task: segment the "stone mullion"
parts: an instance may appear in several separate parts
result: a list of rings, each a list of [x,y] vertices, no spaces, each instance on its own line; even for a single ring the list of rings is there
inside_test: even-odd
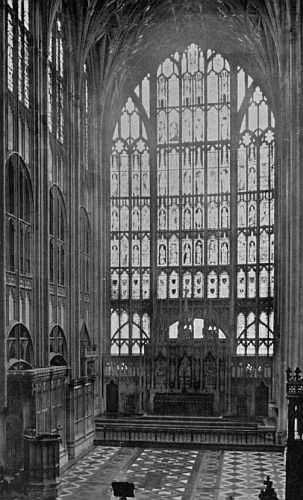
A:
[[[237,112],[237,64],[231,64],[230,81],[230,97],[231,119],[230,128],[231,132],[230,143],[230,180],[231,192],[230,207],[230,311],[229,309],[230,343],[231,353],[236,354],[237,334],[237,314],[238,310],[236,306],[237,304],[237,244],[238,230],[237,207],[238,199],[237,195],[238,191],[237,160],[238,141],[239,133],[237,126],[238,119]]]
[[[30,333],[33,339],[35,356],[35,366],[47,365],[49,360],[48,340],[49,326],[48,304],[49,300],[48,253],[48,224],[44,223],[48,220],[48,181],[47,177],[48,165],[47,95],[44,91],[47,86],[47,41],[46,36],[42,38],[42,33],[46,31],[43,26],[43,21],[39,16],[37,10],[32,7],[31,18],[33,47],[29,54],[32,59],[32,96],[31,100],[32,112],[31,131],[33,135],[33,151],[31,157],[32,167],[33,209],[32,229],[33,227],[31,257],[31,273],[33,277],[33,319],[31,323],[33,329]],[[45,335],[38,335],[43,331]]]
[[[150,330],[152,336],[154,336],[154,340],[153,345],[158,345],[159,340],[157,336],[159,333],[156,327],[159,313],[158,309],[157,294],[157,240],[158,236],[157,229],[157,137],[156,133],[157,127],[157,74],[156,67],[153,67],[151,72],[150,87],[150,108],[151,112],[150,121],[150,135],[149,139],[150,149],[150,230],[150,266],[151,270],[150,279],[150,300],[152,313],[151,317]],[[168,290],[169,288],[167,279],[167,298],[169,294]]]
[[[6,263],[5,256],[6,236],[5,226],[6,228],[5,205],[5,170],[4,168],[6,156],[6,102],[7,98],[6,79],[6,50],[0,50],[0,143],[0,160],[1,164],[0,175],[0,264],[0,279],[2,290],[5,290],[6,282]],[[0,335],[0,463],[4,463],[6,439],[5,438],[5,410],[7,406],[7,377],[6,354],[6,327],[5,323],[6,313],[6,293],[2,293],[0,300],[0,316],[1,320]],[[0,9],[1,47],[6,47],[6,32],[5,28],[6,22],[6,2],[2,1],[0,4]]]

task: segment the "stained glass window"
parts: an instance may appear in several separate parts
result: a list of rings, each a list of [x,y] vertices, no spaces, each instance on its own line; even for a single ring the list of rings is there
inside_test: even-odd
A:
[[[29,51],[30,43],[29,23],[30,23],[29,0],[16,0],[8,3],[7,24],[8,29],[7,32],[7,82],[8,88],[11,92],[15,92],[21,102],[28,108],[30,103],[29,90],[29,79],[30,57]]]
[[[274,268],[274,119],[265,95],[244,70],[213,50],[202,50],[192,43],[184,52],[176,52],[162,62],[157,69],[141,82],[125,103],[115,129],[111,155],[111,208],[112,344],[115,353],[132,352],[134,329],[133,324],[142,323],[142,313],[134,323],[131,319],[133,312],[142,311],[142,302],[150,310],[152,298],[158,303],[178,305],[180,300],[188,299],[193,309],[209,302],[218,316],[221,309],[229,310],[230,323],[238,325],[233,333],[239,355],[272,355],[272,328],[261,316],[263,309],[269,315],[273,315]],[[128,337],[118,342],[123,324],[127,324]],[[123,314],[130,314],[126,322],[121,321]]]
[[[81,148],[83,152],[82,164],[87,171],[88,168],[88,159],[89,137],[89,121],[88,117],[89,111],[88,85],[87,66],[84,64],[83,73],[83,83],[82,106],[82,140],[83,144]]]
[[[54,22],[49,42],[48,67],[48,123],[50,132],[61,142],[63,142],[64,124],[64,60],[63,47],[62,28],[59,16],[57,16]]]
[[[7,269],[11,271],[18,272],[22,275],[30,275],[31,271],[31,252],[32,232],[31,209],[31,186],[29,176],[25,165],[20,156],[14,153],[10,157],[6,165],[6,208],[7,230]]]

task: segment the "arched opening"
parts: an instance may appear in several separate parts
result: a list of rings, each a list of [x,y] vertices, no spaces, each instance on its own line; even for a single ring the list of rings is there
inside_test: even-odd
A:
[[[50,350],[50,364],[56,366],[67,366],[67,360],[68,356],[67,351],[67,345],[64,333],[62,329],[59,325],[55,325],[52,329],[50,333],[49,342],[50,342],[49,346]]]
[[[28,330],[25,325],[18,323],[11,329],[7,339],[7,355],[8,369],[14,370],[18,369],[31,369],[34,364],[34,354],[32,340]]]

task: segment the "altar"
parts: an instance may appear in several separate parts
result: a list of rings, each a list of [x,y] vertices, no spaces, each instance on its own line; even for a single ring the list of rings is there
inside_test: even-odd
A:
[[[154,397],[154,413],[159,415],[196,416],[213,416],[214,397],[214,393],[206,393],[202,394],[188,393],[184,394],[176,393],[156,393]]]

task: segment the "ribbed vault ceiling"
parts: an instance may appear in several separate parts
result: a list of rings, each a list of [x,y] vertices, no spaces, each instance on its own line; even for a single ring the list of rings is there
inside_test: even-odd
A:
[[[275,92],[275,87],[281,78],[283,70],[285,38],[291,30],[294,23],[292,9],[296,0],[72,0],[62,0],[63,8],[71,24],[71,42],[74,46],[74,52],[78,57],[81,52],[81,64],[94,54],[93,59],[95,64],[96,53],[103,54],[100,64],[103,68],[102,82],[109,88],[113,83],[121,89],[125,81],[135,75],[139,78],[145,74],[153,63],[157,64],[176,49],[184,49],[187,44],[196,42],[203,48],[211,48],[225,54],[235,55],[237,61],[259,81],[268,95]]]

